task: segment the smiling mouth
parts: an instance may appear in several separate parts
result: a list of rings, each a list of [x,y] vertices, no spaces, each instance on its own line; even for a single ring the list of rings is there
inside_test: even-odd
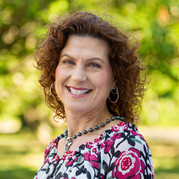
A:
[[[77,95],[83,95],[88,93],[93,90],[89,89],[76,89],[66,86],[67,90],[71,92],[72,94]]]

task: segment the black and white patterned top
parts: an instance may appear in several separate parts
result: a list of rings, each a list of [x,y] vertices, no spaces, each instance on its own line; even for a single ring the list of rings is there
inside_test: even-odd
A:
[[[121,122],[107,130],[92,142],[88,142],[79,146],[76,151],[67,151],[61,158],[57,154],[57,148],[60,137],[55,138],[48,146],[45,152],[45,158],[43,164],[38,171],[34,179],[88,179],[111,179],[115,178],[124,179],[154,179],[154,173],[152,161],[151,154],[149,147],[142,135],[138,131],[134,124],[123,122]]]

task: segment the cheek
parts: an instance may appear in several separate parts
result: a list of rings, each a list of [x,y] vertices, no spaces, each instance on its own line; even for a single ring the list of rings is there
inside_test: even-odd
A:
[[[97,83],[99,87],[103,87],[102,86],[106,88],[106,90],[109,90],[109,92],[112,86],[113,76],[111,70],[106,70],[108,71],[105,71],[101,73],[94,79],[96,81],[96,85]]]
[[[66,74],[63,69],[59,67],[57,67],[55,73],[55,82],[57,82],[58,83],[63,81],[66,77],[67,72]]]
[[[64,83],[65,79],[64,73],[61,72],[63,71],[59,69],[59,68],[57,68],[55,74],[55,88],[58,96],[61,97],[62,87]]]

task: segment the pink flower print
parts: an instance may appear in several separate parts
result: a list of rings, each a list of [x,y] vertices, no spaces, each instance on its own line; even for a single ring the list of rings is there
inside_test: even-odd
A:
[[[127,123],[123,122],[121,122],[116,125],[120,126],[123,126]]]
[[[115,140],[116,139],[121,138],[121,134],[119,133],[115,133],[111,138],[111,140]]]
[[[104,152],[107,153],[110,151],[112,145],[113,145],[116,138],[120,138],[121,136],[122,135],[118,134],[115,133],[110,139],[106,140],[102,143],[101,144],[101,149],[105,148],[104,149]]]
[[[97,154],[97,149],[95,148],[94,147],[92,151],[96,154]]]
[[[123,159],[121,163],[121,166],[122,170],[126,170],[130,167],[132,163],[131,164],[131,159],[128,157],[127,157]]]
[[[73,160],[71,160],[67,162],[66,165],[67,166],[72,166],[73,164]]]
[[[119,131],[120,127],[116,126],[113,126],[111,127],[112,131],[117,132]]]
[[[115,178],[125,179],[128,178],[132,177],[134,179],[140,179],[141,173],[143,173],[145,168],[145,166],[143,162],[140,158],[140,154],[139,151],[133,148],[132,148],[127,151],[122,152],[119,157],[115,162],[115,166],[112,172],[112,176]]]
[[[58,161],[60,157],[57,155],[56,155],[54,159],[56,161]]]
[[[93,142],[87,142],[86,145],[87,148],[90,149],[93,147]]]
[[[74,152],[70,150],[69,150],[65,152],[67,153],[65,154],[72,154]]]
[[[46,159],[49,153],[51,148],[48,146],[45,151],[45,155],[44,158]]]
[[[152,178],[154,179],[155,178],[154,175],[154,169],[152,165],[150,165],[150,166],[152,173]]]
[[[69,151],[71,152],[67,152],[71,155],[63,155],[64,159],[69,161],[66,163],[66,166],[72,166],[74,162],[75,162],[79,159],[76,157],[73,161],[73,158],[72,158],[75,154],[76,152],[73,153],[73,151]]]
[[[138,134],[141,138],[143,136],[141,135],[140,135],[135,131],[130,131],[132,135],[137,136]]]
[[[99,167],[98,158],[96,156],[89,153],[85,153],[84,155],[84,159],[90,162],[92,167],[99,169]]]
[[[96,143],[100,140],[97,138],[95,138],[94,141]]]
[[[50,164],[50,162],[48,158],[46,159],[45,160],[42,166],[43,168],[46,164]]]
[[[56,148],[57,148],[57,146],[58,138],[56,138],[52,140],[47,147],[45,151],[45,155],[44,158],[46,159],[51,149]]]
[[[114,143],[114,141],[110,140],[106,140],[108,141],[104,141],[105,149],[104,147],[104,152],[107,153],[110,151],[111,147]]]
[[[122,129],[122,130],[126,130],[128,127],[125,122],[121,122],[115,126],[112,126],[111,130],[112,128],[112,131],[117,132]]]
[[[49,153],[53,146],[52,147],[52,143],[50,143],[47,147],[45,151],[45,154],[44,158],[46,159]]]
[[[101,179],[104,179],[104,175],[101,175]]]
[[[66,159],[67,155],[63,155],[61,159],[64,160]]]
[[[65,158],[68,160],[66,164],[67,168],[69,166],[72,166],[74,162],[77,162],[78,160],[77,156],[74,160],[71,158]]]

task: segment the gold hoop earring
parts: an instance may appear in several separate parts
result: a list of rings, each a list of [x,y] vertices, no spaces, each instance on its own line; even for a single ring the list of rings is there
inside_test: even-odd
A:
[[[116,86],[115,88],[111,90],[111,92],[112,94],[117,96],[116,100],[114,101],[111,100],[110,95],[108,98],[110,102],[114,104],[115,103],[119,100],[119,95],[118,88]]]

